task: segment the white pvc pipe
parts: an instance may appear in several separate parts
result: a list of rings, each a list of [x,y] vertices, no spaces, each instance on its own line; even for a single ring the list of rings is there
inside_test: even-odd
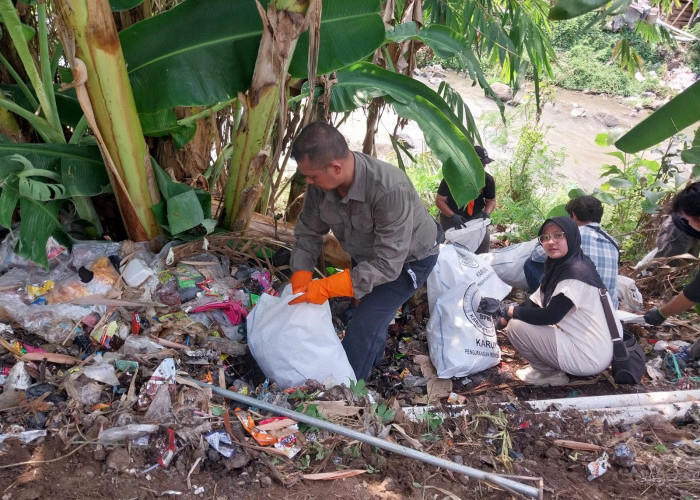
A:
[[[607,408],[616,408],[634,406],[644,406],[685,402],[700,402],[700,390],[690,390],[688,391],[675,391],[614,395],[572,398],[565,398],[544,400],[528,401],[525,403],[535,410],[543,411],[553,406],[558,410],[568,409],[585,410]]]
[[[659,415],[667,420],[671,420],[684,417],[689,410],[700,402],[700,390],[692,390],[690,391],[676,391],[603,396],[576,398],[567,398],[533,401],[526,402],[532,409],[543,412],[552,407],[558,410],[546,412],[551,418],[560,418],[560,411],[573,409],[601,419],[607,420],[609,424],[615,425],[621,423],[634,424],[651,415]]]

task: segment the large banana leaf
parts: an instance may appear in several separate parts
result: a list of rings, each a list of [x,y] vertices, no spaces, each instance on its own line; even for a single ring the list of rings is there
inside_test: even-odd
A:
[[[480,190],[484,185],[484,170],[480,160],[468,138],[468,133],[464,126],[441,97],[434,91],[420,82],[409,77],[388,71],[369,63],[358,63],[337,72],[338,84],[332,88],[331,99],[331,110],[337,112],[350,111],[365,104],[371,98],[382,96],[393,106],[398,114],[416,122],[422,130],[427,144],[443,163],[443,175],[457,204],[463,206],[478,196]]]
[[[70,196],[93,196],[110,191],[110,183],[98,146],[87,144],[21,143],[5,142],[0,142],[0,179],[6,173],[18,170],[19,164],[9,156],[19,154],[30,160],[34,168],[49,170],[56,172],[60,170],[62,182]]]
[[[697,81],[633,128],[620,138],[614,145],[619,149],[628,153],[634,153],[654,146],[696,122],[700,121],[700,81]]]
[[[231,99],[249,87],[256,62],[262,27],[260,16],[253,0],[188,0],[168,11],[135,24],[119,34],[138,110],[141,114],[178,106],[205,106]],[[322,29],[325,34],[321,39],[318,72],[324,74],[355,61],[373,52],[383,42],[384,28],[378,13],[379,9],[378,0],[325,0],[323,4]],[[295,66],[295,72],[306,74],[306,61],[303,46],[297,49],[302,59]]]
[[[554,6],[553,5],[549,12],[549,19],[556,20],[565,20],[580,16],[596,9],[606,4],[610,0],[558,0]]]
[[[322,19],[320,31],[320,45],[318,59],[318,74],[325,74],[336,70],[363,59],[374,52],[384,42],[385,30],[381,17],[379,16],[380,4],[379,0],[324,0],[322,8]],[[308,74],[307,62],[308,58],[309,34],[307,29],[298,39],[296,49],[288,70],[291,75],[298,78],[306,78]]]

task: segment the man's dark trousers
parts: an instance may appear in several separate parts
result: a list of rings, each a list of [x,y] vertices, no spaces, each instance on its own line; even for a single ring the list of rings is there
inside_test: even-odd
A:
[[[367,379],[372,367],[380,362],[384,352],[389,324],[394,317],[399,307],[411,297],[419,287],[425,283],[437,260],[438,254],[404,264],[401,273],[394,281],[377,286],[360,300],[357,308],[353,310],[351,319],[346,329],[346,334],[342,343],[357,379]]]

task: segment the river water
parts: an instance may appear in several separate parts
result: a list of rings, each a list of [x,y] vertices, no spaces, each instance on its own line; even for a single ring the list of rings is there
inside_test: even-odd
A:
[[[599,170],[604,163],[616,163],[616,159],[605,153],[615,151],[614,146],[604,147],[598,146],[595,142],[596,135],[603,132],[624,131],[635,125],[651,113],[647,110],[636,111],[631,105],[625,104],[623,99],[556,88],[553,95],[544,107],[541,122],[546,128],[545,140],[554,150],[562,150],[565,156],[562,164],[558,169],[563,183],[568,187],[578,186],[588,191],[600,185]],[[493,100],[484,96],[483,91],[478,85],[472,87],[472,81],[453,71],[445,70],[445,79],[450,86],[457,90],[468,105],[478,125],[483,142],[491,157],[497,161],[496,165],[505,165],[510,161],[518,136],[518,131],[527,121],[524,115],[523,106],[506,106],[508,141],[504,146],[494,125],[500,121],[494,117],[498,109]],[[377,157],[391,159],[394,154],[389,137],[396,123],[396,115],[390,110],[385,110],[376,137]],[[351,149],[361,150],[365,131],[365,118],[362,111],[356,111],[340,129],[350,141]],[[422,132],[415,123],[411,122],[401,132],[412,141],[416,152],[425,151],[427,147],[424,142]],[[601,115],[614,118],[617,124],[609,128],[602,120]],[[572,116],[573,108],[580,108],[586,113],[579,117]],[[429,81],[418,78],[437,91],[437,80]],[[522,101],[528,89],[521,89],[515,98]]]

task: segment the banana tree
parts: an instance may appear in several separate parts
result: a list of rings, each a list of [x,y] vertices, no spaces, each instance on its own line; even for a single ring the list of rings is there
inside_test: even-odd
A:
[[[28,83],[6,56],[0,56],[0,62],[14,81],[13,85],[3,85],[0,106],[4,118],[2,132],[4,139],[0,140],[0,181],[3,187],[0,197],[0,224],[10,228],[15,207],[19,206],[23,222],[20,229],[18,253],[42,264],[47,264],[44,248],[48,237],[52,235],[62,238],[66,244],[71,244],[57,218],[57,211],[69,200],[73,203],[80,218],[88,222],[88,234],[100,237],[102,230],[100,221],[89,197],[104,192],[108,182],[102,166],[94,164],[94,152],[89,144],[80,144],[85,130],[77,118],[69,120],[73,130],[70,141],[66,141],[63,125],[68,123],[59,115],[60,104],[70,101],[70,97],[55,90],[53,79],[61,47],[49,38],[48,8],[44,2],[35,6],[36,30],[22,23],[11,0],[0,0],[0,20],[11,41]],[[26,121],[45,143],[41,145],[22,143],[15,117]],[[32,53],[32,46],[38,48],[38,53]],[[41,185],[47,190],[33,189]]]
[[[81,106],[97,140],[104,159],[125,226],[131,239],[138,241],[152,239],[160,233],[160,228],[151,207],[160,201],[148,150],[146,146],[122,52],[108,0],[54,0],[59,19],[59,31],[62,41],[65,55],[73,73],[73,83]]]

